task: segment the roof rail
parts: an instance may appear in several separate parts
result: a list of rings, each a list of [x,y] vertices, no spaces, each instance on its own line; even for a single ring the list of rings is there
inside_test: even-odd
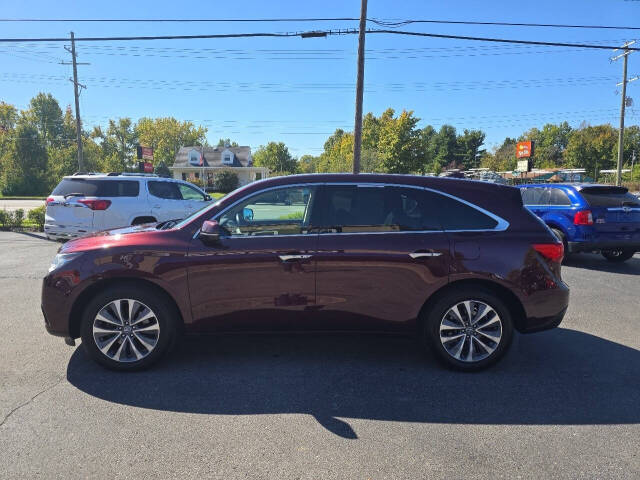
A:
[[[80,171],[72,174],[72,176],[85,175],[99,175],[99,173],[95,172],[80,172]]]
[[[128,172],[124,172],[119,174],[119,175],[124,176],[135,176],[154,177],[158,177],[158,175],[157,174],[149,173],[143,173]]]

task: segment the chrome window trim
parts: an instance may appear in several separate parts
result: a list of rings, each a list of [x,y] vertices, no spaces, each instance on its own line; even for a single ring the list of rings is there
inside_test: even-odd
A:
[[[433,193],[443,195],[462,203],[488,216],[497,222],[496,227],[489,229],[462,229],[440,230],[419,230],[399,231],[377,232],[335,232],[317,233],[317,235],[365,235],[398,234],[441,233],[482,232],[499,232],[507,230],[509,226],[509,222],[498,216],[472,203],[460,198],[437,189],[416,185],[392,183],[366,182],[308,182],[283,185],[279,185],[259,190],[248,196],[242,197],[216,214],[211,220],[216,220],[233,207],[254,195],[277,189],[303,187],[314,187],[340,185],[362,187],[391,187],[410,188],[429,191]],[[278,236],[274,235],[238,236],[232,238],[266,238],[307,237],[312,234],[294,234]],[[193,239],[197,238],[199,230],[196,230]]]

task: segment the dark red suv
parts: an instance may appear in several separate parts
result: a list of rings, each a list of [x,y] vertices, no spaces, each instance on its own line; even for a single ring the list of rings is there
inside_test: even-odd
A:
[[[532,332],[555,327],[561,322],[568,305],[569,292],[560,275],[563,246],[543,223],[523,206],[518,188],[457,179],[412,176],[339,174],[290,176],[255,182],[185,219],[102,232],[64,244],[43,281],[42,304],[47,330],[73,344],[79,336],[87,353],[103,366],[128,371],[151,365],[167,352],[178,335],[229,331],[318,330],[360,330],[414,334],[446,364],[462,370],[476,370],[492,364],[506,352],[514,330]]]

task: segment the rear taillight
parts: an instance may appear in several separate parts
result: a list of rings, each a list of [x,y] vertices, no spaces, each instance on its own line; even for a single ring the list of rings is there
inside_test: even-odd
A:
[[[593,218],[591,210],[583,210],[575,212],[573,223],[576,225],[593,225]]]
[[[78,202],[83,204],[87,206],[93,210],[105,210],[111,205],[111,201],[109,200],[84,199],[79,199]]]
[[[55,199],[52,197],[48,197],[46,200],[46,205],[50,205],[48,204],[55,202]]]
[[[556,262],[561,262],[563,258],[564,254],[564,247],[563,243],[550,243],[548,244],[533,244],[532,247],[540,254],[547,259]]]

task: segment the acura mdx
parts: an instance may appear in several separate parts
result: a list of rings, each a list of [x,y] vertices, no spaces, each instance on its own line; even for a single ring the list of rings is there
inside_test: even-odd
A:
[[[422,344],[447,365],[460,370],[479,370],[492,364],[504,355],[515,331],[526,333],[553,328],[560,323],[568,306],[569,290],[561,278],[563,244],[523,203],[518,188],[459,179],[397,175],[314,174],[273,178],[249,184],[185,219],[100,232],[68,242],[60,248],[43,282],[42,305],[47,330],[73,344],[78,337],[89,356],[105,367],[120,370],[142,369],[162,358],[179,335],[237,331],[372,331],[416,335]]]

